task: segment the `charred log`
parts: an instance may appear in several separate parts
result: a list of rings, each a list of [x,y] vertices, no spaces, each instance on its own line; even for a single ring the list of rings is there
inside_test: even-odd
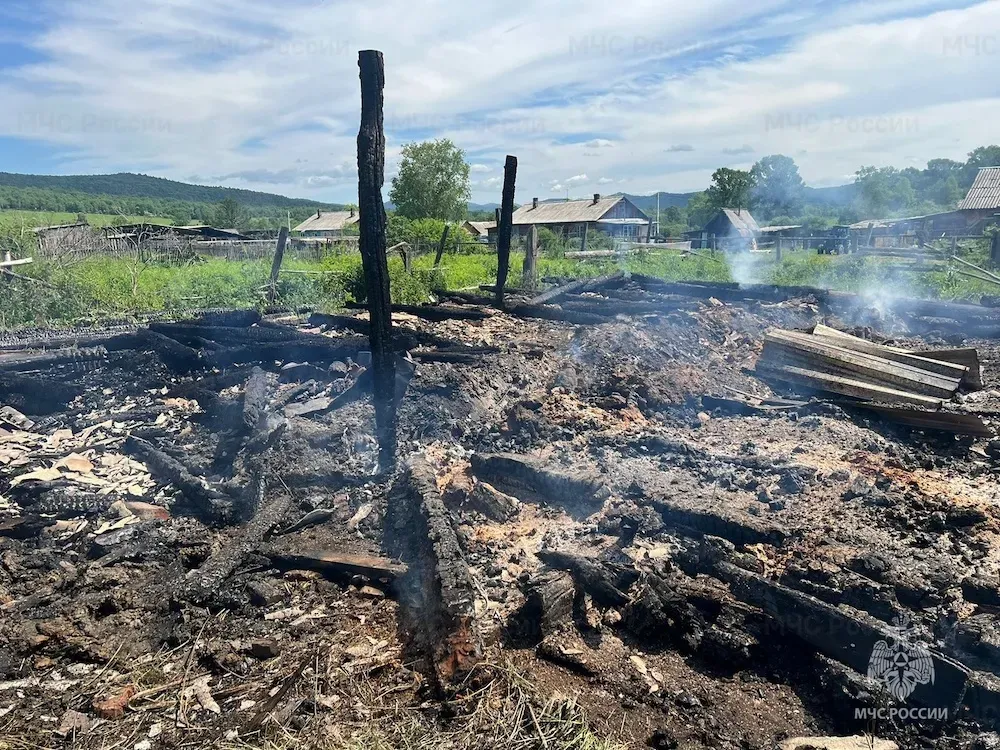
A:
[[[411,627],[415,629],[417,643],[430,657],[439,686],[446,690],[458,684],[471,670],[482,656],[482,643],[475,621],[475,595],[467,564],[430,465],[423,458],[413,458],[390,494],[385,542],[387,549],[409,566],[408,572],[397,581],[397,588]]]
[[[542,462],[531,457],[512,454],[474,454],[471,459],[472,469],[477,476],[502,489],[508,489],[516,496],[519,491],[526,491],[542,502],[555,504],[575,513],[584,513],[588,515],[598,509],[610,495],[599,476],[587,472],[577,471],[571,472],[549,468]]]
[[[639,572],[633,567],[555,550],[543,550],[538,553],[538,558],[555,569],[569,571],[578,586],[591,595],[595,602],[608,607],[622,607],[630,601],[626,592],[639,578]]]

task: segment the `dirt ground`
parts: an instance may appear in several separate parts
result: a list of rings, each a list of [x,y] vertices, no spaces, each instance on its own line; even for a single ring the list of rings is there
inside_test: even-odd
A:
[[[111,352],[103,362],[69,365],[52,378],[80,390],[69,405],[16,425],[6,416],[0,434],[0,748],[56,747],[107,748],[251,747],[774,748],[789,737],[875,733],[906,748],[1000,748],[986,721],[963,708],[945,722],[855,720],[855,709],[878,704],[869,682],[773,622],[691,561],[710,544],[725,544],[758,576],[889,625],[904,620],[912,636],[988,680],[1000,675],[1000,518],[994,441],[915,432],[851,408],[815,400],[795,409],[745,412],[731,406],[732,389],[760,396],[801,394],[762,382],[753,372],[765,330],[806,328],[820,321],[847,330],[860,322],[832,319],[808,301],[721,303],[713,299],[684,310],[585,326],[492,314],[482,320],[426,321],[400,313],[395,322],[418,339],[446,340],[482,351],[469,361],[419,361],[400,407],[399,467],[418,456],[431,466],[472,583],[474,624],[483,651],[468,674],[443,687],[416,632],[425,625],[388,581],[275,562],[320,552],[393,557],[382,538],[397,474],[379,476],[370,396],[300,416],[286,407],[338,396],[358,375],[345,360],[346,377],[282,383],[270,375],[270,402],[282,404],[288,422],[269,466],[267,502],[284,501],[277,523],[243,543],[250,522],[216,523],[129,448],[129,435],[155,443],[211,488],[254,474],[242,461],[247,447],[227,420],[239,415],[250,365],[180,375],[151,353]],[[625,602],[609,603],[590,591],[577,593],[571,619],[538,633],[525,610],[526,594],[551,549],[637,571]],[[541,493],[486,479],[474,469],[475,456],[526,456],[553,472],[593,478],[604,490],[596,500],[572,491]],[[986,390],[967,396],[963,408],[991,418],[1000,406],[999,348],[991,341],[977,341],[984,366]],[[674,617],[644,621],[636,593],[654,577],[682,591]],[[208,560],[241,543],[238,566],[202,598],[184,591]],[[355,334],[298,320],[297,330],[347,341]],[[682,613],[712,611],[695,626]],[[509,508],[500,517],[484,496]],[[294,526],[319,509],[314,525]]]

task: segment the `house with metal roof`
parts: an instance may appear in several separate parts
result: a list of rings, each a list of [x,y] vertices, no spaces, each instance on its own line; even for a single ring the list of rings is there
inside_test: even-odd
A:
[[[590,231],[600,231],[614,238],[634,241],[647,239],[651,226],[651,220],[628,199],[621,195],[604,197],[595,193],[592,199],[564,201],[540,202],[536,197],[532,201],[513,212],[513,235],[518,236],[527,234],[531,226],[544,227],[563,236],[584,236]],[[491,228],[488,232],[493,236],[497,229]]]
[[[462,226],[474,239],[484,239],[488,237],[490,231],[496,229],[496,222],[492,221],[466,221]]]
[[[318,211],[296,227],[293,231],[301,233],[304,237],[339,237],[344,235],[345,229],[356,224],[359,219],[357,212],[353,209],[347,211]]]
[[[748,210],[724,208],[718,211],[702,229],[685,233],[685,236],[692,240],[692,247],[702,247],[726,250],[735,250],[754,249],[757,239],[761,234],[761,229]]]

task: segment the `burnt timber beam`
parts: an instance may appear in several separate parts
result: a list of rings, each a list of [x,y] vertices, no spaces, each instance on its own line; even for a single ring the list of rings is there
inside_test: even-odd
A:
[[[395,398],[395,357],[391,347],[392,331],[391,302],[388,265],[386,257],[386,216],[382,194],[384,177],[385,140],[383,126],[384,63],[382,53],[374,50],[359,51],[361,90],[361,123],[357,141],[359,185],[359,245],[365,279],[370,318],[370,347],[374,380],[373,387],[376,428],[379,446],[379,466],[386,471],[395,463],[397,446],[397,415]]]
[[[517,168],[517,157],[507,154],[505,163],[501,210],[498,226],[498,269],[495,302],[497,307],[502,308],[504,303],[504,291],[508,277],[510,256],[510,246],[513,228],[512,219]]]
[[[418,644],[429,656],[438,686],[446,692],[460,684],[482,657],[483,643],[475,621],[475,592],[468,566],[430,464],[421,457],[414,457],[409,462],[390,493],[384,544],[391,554],[407,563],[408,571],[398,579],[396,586],[406,618]]]

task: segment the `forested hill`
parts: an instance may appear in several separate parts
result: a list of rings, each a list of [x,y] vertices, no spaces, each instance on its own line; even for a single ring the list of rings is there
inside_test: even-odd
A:
[[[166,200],[190,203],[219,203],[229,198],[246,207],[284,207],[325,205],[312,200],[290,198],[280,195],[240,189],[189,184],[140,174],[124,173],[101,175],[31,175],[0,172],[0,187],[28,188],[64,191],[93,195]]]

